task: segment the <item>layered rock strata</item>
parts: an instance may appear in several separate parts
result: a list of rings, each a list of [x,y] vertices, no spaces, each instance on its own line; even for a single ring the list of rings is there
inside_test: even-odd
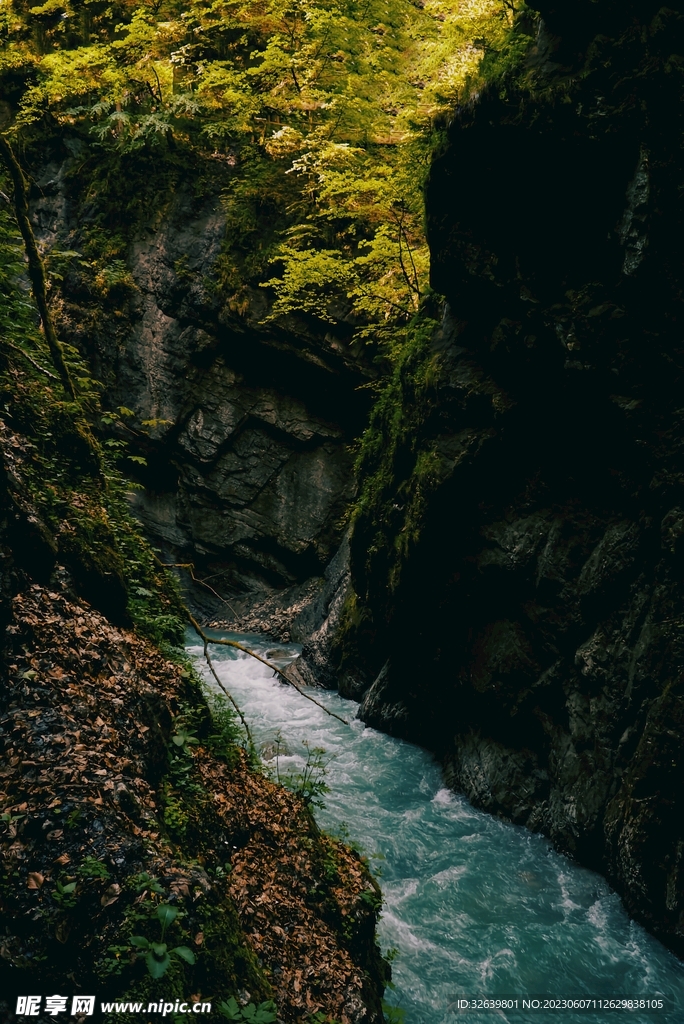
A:
[[[131,244],[125,261],[116,261],[94,278],[74,259],[63,281],[58,309],[61,333],[86,354],[97,378],[105,384],[104,405],[114,411],[125,409],[112,429],[147,466],[128,466],[138,473],[144,489],[131,495],[135,508],[147,530],[175,561],[195,563],[197,577],[211,577],[211,588],[194,588],[193,601],[210,614],[233,618],[236,613],[219,599],[228,597],[240,615],[269,594],[319,578],[342,538],[344,514],[354,490],[352,440],[363,429],[369,394],[356,388],[376,373],[366,353],[302,321],[280,329],[266,323],[268,299],[259,289],[247,289],[242,309],[225,297],[220,282],[226,226],[219,187],[197,200],[190,184],[181,182],[145,230],[141,228]],[[34,225],[46,247],[82,249],[98,213],[75,203],[71,173],[75,161],[60,151],[41,173],[34,203]]]

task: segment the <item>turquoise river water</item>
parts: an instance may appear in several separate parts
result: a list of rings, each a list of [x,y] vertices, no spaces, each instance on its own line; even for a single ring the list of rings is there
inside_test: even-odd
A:
[[[399,950],[393,965],[394,989],[387,992],[387,1001],[404,1009],[406,1024],[454,1024],[458,1022],[564,1024],[603,1021],[664,1024],[684,1024],[684,965],[626,915],[619,899],[602,879],[553,851],[547,840],[474,809],[465,799],[445,788],[438,765],[425,750],[366,727],[355,717],[358,705],[328,691],[311,691],[321,703],[349,721],[346,726],[276,679],[264,665],[227,647],[210,648],[218,673],[246,715],[257,745],[267,750],[278,732],[288,753],[279,757],[280,773],[300,770],[306,760],[305,742],[325,749],[328,760],[326,807],[316,813],[320,824],[334,834],[346,825],[350,839],[362,846],[380,876],[385,902],[378,931],[382,948]],[[529,997],[664,1000],[664,1010],[522,1010],[522,999]],[[243,642],[282,666],[299,652],[295,645],[276,645],[264,638],[223,634]],[[463,999],[517,997],[519,1008],[478,1012],[462,1006]],[[188,647],[209,686],[220,692],[208,673],[194,632],[188,636]]]

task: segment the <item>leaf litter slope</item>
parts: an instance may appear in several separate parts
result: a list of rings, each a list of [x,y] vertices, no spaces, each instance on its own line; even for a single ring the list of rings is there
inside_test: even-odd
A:
[[[5,755],[0,779],[3,791],[2,877],[3,963],[39,973],[45,984],[144,995],[149,983],[130,935],[146,934],[151,943],[158,941],[157,908],[168,903],[181,911],[169,930],[169,946],[187,947],[195,953],[196,965],[175,963],[164,982],[181,997],[224,998],[246,988],[256,998],[277,997],[279,1017],[290,1022],[322,1009],[344,1023],[367,1019],[365,1004],[372,1001],[366,971],[378,969],[374,916],[362,895],[375,887],[364,865],[352,851],[319,834],[308,811],[296,797],[252,769],[242,747],[222,745],[200,725],[198,742],[186,751],[190,783],[179,770],[169,773],[169,738],[188,735],[188,721],[201,722],[201,705],[186,669],[163,658],[152,644],[114,626],[87,605],[70,598],[65,581],[53,588],[34,584],[14,598],[10,637],[9,679],[0,718]]]

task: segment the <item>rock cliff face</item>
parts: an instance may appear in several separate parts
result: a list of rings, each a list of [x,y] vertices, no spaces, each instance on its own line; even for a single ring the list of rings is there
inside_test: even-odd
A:
[[[137,507],[149,530],[174,553],[198,562],[227,596],[288,588],[245,623],[308,634],[299,675],[362,700],[361,717],[370,724],[424,744],[442,756],[449,781],[479,806],[549,835],[559,848],[607,874],[633,914],[684,956],[684,684],[680,675],[684,650],[684,375],[682,238],[684,18],[679,11],[644,0],[557,5],[537,0],[542,19],[523,26],[537,35],[524,74],[485,93],[455,115],[445,152],[434,163],[426,199],[435,288],[448,298],[447,315],[422,358],[431,368],[422,389],[404,388],[404,410],[416,423],[392,454],[393,492],[382,507],[357,514],[348,560],[345,542],[322,575],[341,538],[342,514],[354,488],[346,442],[360,432],[366,411],[355,387],[372,373],[361,357],[298,324],[290,334],[263,328],[263,299],[253,294],[248,315],[224,307],[215,286],[224,228],[217,195],[197,202],[180,191],[149,239],[139,237],[130,260],[124,318],[92,325],[77,278],[64,282],[64,322],[109,386],[108,403],[132,408],[138,449],[152,457]],[[83,213],[71,211],[57,194],[36,204],[43,231],[65,240]],[[418,523],[405,526],[410,495],[420,492]]]
[[[540,1],[541,19],[523,83],[492,91],[455,115],[446,149],[434,164],[426,199],[435,288],[446,295],[450,310],[427,355],[438,367],[434,385],[424,393],[420,433],[394,458],[395,496],[378,514],[358,517],[351,547],[352,582],[357,596],[348,606],[337,650],[342,673],[366,691],[360,715],[368,723],[425,744],[442,754],[448,779],[477,805],[550,836],[559,848],[607,874],[633,914],[684,956],[684,684],[682,670],[684,627],[684,480],[682,240],[684,16],[677,10],[646,2],[555,6]],[[396,551],[382,539],[416,478],[419,450],[433,459],[420,528],[406,545],[399,578],[387,569]]]
[[[21,433],[21,399],[26,397],[27,379],[21,366],[1,378],[6,419],[0,426],[0,616],[3,626],[0,654],[0,727],[2,822],[0,833],[0,917],[4,925],[0,958],[0,1021],[15,1021],[16,998],[27,990],[96,991],[99,999],[132,999],[148,1005],[159,982],[136,955],[132,930],[159,939],[158,903],[176,911],[168,923],[176,941],[187,943],[187,956],[163,977],[170,1000],[194,993],[211,1003],[247,992],[256,1003],[275,997],[280,1021],[293,1023],[309,1016],[312,1004],[345,1024],[378,1024],[383,1018],[380,1001],[388,970],[374,939],[380,890],[359,855],[321,833],[301,800],[254,770],[221,706],[210,706],[190,666],[169,660],[139,632],[117,627],[75,593],[86,590],[72,555],[69,569],[57,563],[59,542],[43,520],[42,484],[53,498],[71,469],[76,509],[91,492],[90,517],[97,517],[95,467],[74,463],[73,435],[62,432],[59,462],[41,458],[54,435],[47,400],[39,418],[26,411],[31,433]],[[194,730],[192,754],[177,745],[184,729]],[[40,1024],[52,1018],[45,1012],[33,1018]],[[140,539],[134,554],[146,556]]]
[[[269,311],[265,295],[252,289],[242,310],[231,309],[221,295],[219,276],[225,225],[218,185],[214,193],[197,200],[186,182],[130,248],[126,262],[113,263],[114,272],[93,284],[74,263],[62,286],[62,333],[88,355],[96,376],[106,384],[105,405],[130,409],[118,429],[120,437],[149,462],[140,475],[145,488],[133,498],[147,531],[180,561],[195,561],[198,575],[212,575],[212,587],[223,595],[263,597],[272,588],[290,587],[320,576],[341,540],[344,512],[353,494],[352,456],[347,445],[363,426],[368,394],[353,389],[375,374],[368,360],[331,336],[317,334],[305,323],[294,324],[292,332],[267,328],[260,322]],[[43,240],[62,248],[83,248],[83,232],[98,211],[76,207],[70,194],[69,163],[56,160],[42,174],[35,204],[35,224]],[[197,590],[197,602],[204,596],[212,603],[210,592]],[[230,618],[227,606],[214,605]]]

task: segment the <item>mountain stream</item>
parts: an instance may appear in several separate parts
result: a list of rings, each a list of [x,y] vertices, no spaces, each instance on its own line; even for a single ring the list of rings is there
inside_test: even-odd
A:
[[[614,1020],[676,1024],[684,1023],[684,965],[626,914],[618,897],[600,876],[555,853],[547,839],[476,810],[462,797],[445,788],[438,765],[426,750],[368,728],[355,718],[358,706],[329,691],[311,691],[319,702],[350,722],[345,726],[273,676],[267,667],[233,649],[213,646],[211,653],[217,672],[242,709],[258,746],[275,769],[274,740],[280,734],[279,774],[300,772],[307,760],[306,744],[324,749],[327,767],[325,807],[315,813],[320,825],[335,835],[341,833],[363,849],[380,881],[385,900],[378,931],[382,950],[398,950],[392,966],[394,987],[386,993],[387,1002],[404,1010],[406,1024],[453,1024],[457,1022],[565,1024]],[[523,1008],[522,999],[543,998],[664,1000],[664,1010],[565,1009]],[[298,655],[297,645],[277,644],[262,637],[213,633],[240,640],[282,667]],[[464,999],[518,999],[518,1009],[496,1007],[483,1013],[463,1006]],[[220,692],[209,674],[195,633],[188,633],[188,649],[211,689]]]

